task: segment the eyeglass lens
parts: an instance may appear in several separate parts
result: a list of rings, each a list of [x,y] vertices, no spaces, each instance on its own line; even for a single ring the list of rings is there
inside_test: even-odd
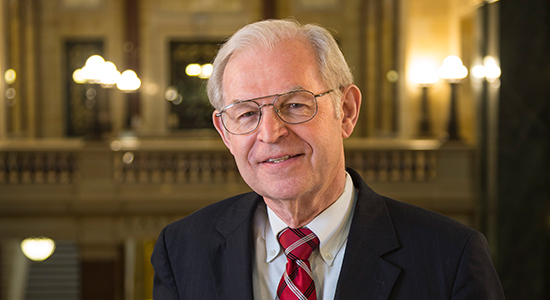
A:
[[[284,122],[291,124],[297,124],[309,121],[310,119],[314,117],[317,111],[317,105],[315,97],[311,92],[305,91],[296,91],[277,96],[274,100],[273,104],[275,111]],[[261,115],[261,108],[272,104],[260,105],[254,101],[243,101],[226,108],[222,116],[222,122],[228,131],[235,134],[245,134],[254,131],[260,123]]]

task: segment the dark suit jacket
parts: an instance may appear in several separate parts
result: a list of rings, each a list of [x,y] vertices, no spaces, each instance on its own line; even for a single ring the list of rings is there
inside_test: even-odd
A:
[[[342,267],[334,299],[420,299],[424,300],[445,299],[504,299],[500,282],[492,264],[487,242],[481,233],[439,214],[381,196],[372,191],[355,171],[347,169],[359,191]],[[255,193],[249,193],[230,198],[209,206],[167,226],[160,234],[152,256],[152,263],[155,269],[154,286],[154,300],[182,299],[253,299],[252,275],[253,241],[252,219],[257,206],[263,199]]]

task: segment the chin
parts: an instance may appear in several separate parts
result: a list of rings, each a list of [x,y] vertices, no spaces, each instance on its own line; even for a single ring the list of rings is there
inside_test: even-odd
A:
[[[296,199],[312,188],[308,186],[304,186],[305,182],[296,181],[296,180],[287,179],[285,180],[279,180],[272,182],[267,186],[256,183],[256,186],[249,185],[256,192],[264,197],[274,200],[291,200]]]

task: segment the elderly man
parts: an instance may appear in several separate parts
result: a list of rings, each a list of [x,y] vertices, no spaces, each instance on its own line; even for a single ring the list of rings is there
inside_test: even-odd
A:
[[[254,192],[220,201],[166,227],[160,234],[151,260],[155,270],[154,299],[468,299],[503,299],[502,288],[492,264],[487,244],[483,235],[444,216],[381,196],[372,191],[357,173],[345,167],[343,140],[352,134],[358,118],[361,96],[341,51],[329,32],[319,26],[299,24],[293,21],[269,20],[245,26],[223,45],[214,62],[214,71],[208,85],[209,98],[216,110],[213,114],[214,125],[235,159],[241,175]]]

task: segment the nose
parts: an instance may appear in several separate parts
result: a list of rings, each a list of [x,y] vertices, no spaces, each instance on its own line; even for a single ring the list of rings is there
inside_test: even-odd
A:
[[[271,104],[265,104],[260,107],[261,110],[263,107],[260,123],[257,132],[257,139],[264,142],[269,143],[274,143],[280,138],[288,134],[288,132],[285,121],[281,120],[275,111],[276,108]],[[264,106],[271,106],[271,109],[266,107]]]

